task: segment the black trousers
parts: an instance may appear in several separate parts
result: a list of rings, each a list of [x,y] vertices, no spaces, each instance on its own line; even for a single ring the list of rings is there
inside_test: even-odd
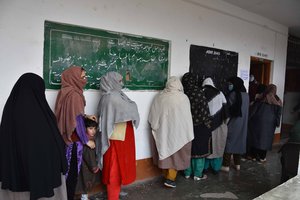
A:
[[[265,150],[261,150],[256,148],[252,148],[252,152],[253,152],[255,158],[264,159],[266,158],[267,151]]]
[[[231,158],[232,154],[233,156],[235,166],[236,165],[240,165],[241,157],[241,156],[242,155],[238,154],[224,153],[223,158],[223,166],[228,167],[230,166]]]
[[[73,144],[73,145],[71,158],[69,171],[68,176],[66,180],[67,194],[68,200],[72,200],[74,199],[77,182],[78,176],[77,159],[77,145],[75,141]]]

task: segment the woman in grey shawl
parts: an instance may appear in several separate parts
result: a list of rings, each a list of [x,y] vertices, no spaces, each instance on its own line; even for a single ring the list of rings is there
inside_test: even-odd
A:
[[[107,185],[108,199],[119,199],[119,196],[121,185],[126,185],[131,183],[136,179],[135,150],[135,145],[133,124],[137,128],[139,124],[139,115],[136,103],[130,100],[121,90],[123,86],[123,78],[118,72],[108,72],[107,74],[101,77],[100,84],[100,99],[98,107],[99,123],[99,130],[102,132],[96,141],[96,151],[100,169],[102,169],[102,182]]]
[[[150,124],[156,148],[153,150],[157,150],[153,156],[154,163],[158,165],[158,167],[162,169],[166,179],[164,183],[165,186],[174,188],[177,184],[175,182],[178,170],[183,170],[189,167],[191,155],[191,142],[194,138],[193,125],[190,104],[188,97],[183,92],[183,87],[178,77],[170,77],[164,90],[155,97],[151,106],[148,121]]]
[[[246,152],[246,143],[248,123],[249,96],[246,92],[246,88],[244,86],[244,82],[241,78],[237,77],[233,77],[228,80],[228,90],[230,91],[227,97],[227,101],[229,110],[230,119],[228,123],[228,131],[225,149],[224,151],[222,171],[229,172],[231,159],[231,156],[233,156],[235,168],[236,170],[240,170],[241,155]]]

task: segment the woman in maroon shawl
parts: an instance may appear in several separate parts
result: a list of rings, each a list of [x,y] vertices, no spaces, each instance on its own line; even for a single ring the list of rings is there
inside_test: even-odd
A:
[[[67,186],[68,200],[72,200],[74,197],[79,170],[81,165],[83,144],[86,144],[92,148],[95,148],[95,143],[87,139],[85,132],[85,128],[82,116],[84,115],[85,99],[83,93],[83,89],[87,82],[85,75],[85,70],[81,67],[75,66],[71,66],[62,73],[61,78],[61,88],[59,92],[56,100],[55,111],[56,119],[57,117],[58,126],[66,144],[68,145],[66,154],[68,162],[68,167],[66,183]]]

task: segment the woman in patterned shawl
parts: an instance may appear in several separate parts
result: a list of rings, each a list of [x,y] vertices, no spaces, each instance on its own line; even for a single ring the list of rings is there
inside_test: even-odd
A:
[[[186,178],[189,178],[193,173],[194,177],[194,180],[200,180],[208,178],[203,172],[205,163],[205,157],[211,154],[211,138],[210,123],[211,123],[209,110],[208,103],[205,96],[203,88],[199,84],[197,76],[189,72],[183,75],[182,82],[184,88],[184,92],[188,97],[190,101],[191,105],[191,110],[193,122],[194,130],[194,139],[192,142],[191,164],[189,168],[184,171]]]

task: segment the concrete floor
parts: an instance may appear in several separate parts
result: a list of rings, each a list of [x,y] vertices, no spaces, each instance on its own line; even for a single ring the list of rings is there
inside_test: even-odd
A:
[[[252,199],[272,189],[280,184],[281,171],[280,156],[277,152],[281,146],[280,144],[273,146],[273,150],[267,154],[267,162],[263,164],[259,164],[255,161],[242,161],[240,171],[236,171],[235,169],[231,168],[229,173],[221,172],[219,174],[215,175],[210,172],[207,173],[208,178],[206,180],[196,181],[192,179],[185,179],[181,173],[177,176],[177,187],[173,189],[167,188],[163,185],[163,178],[159,177],[146,181],[136,183],[122,188],[123,193],[121,199],[124,200],[165,200],[170,199],[175,200],[204,199],[212,200],[217,199],[238,199],[245,200]],[[97,194],[90,198],[92,199],[104,199],[105,194]]]

